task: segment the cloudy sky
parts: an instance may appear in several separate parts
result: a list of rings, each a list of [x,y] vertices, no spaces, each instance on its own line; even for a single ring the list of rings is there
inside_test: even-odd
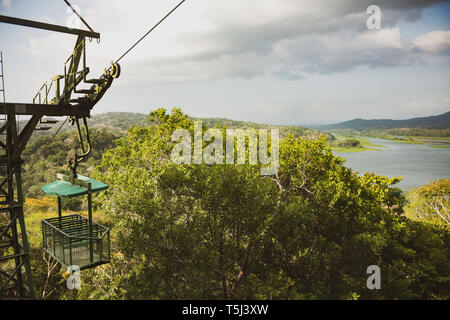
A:
[[[354,0],[331,1],[303,0],[187,0],[174,14],[121,61],[122,74],[95,108],[93,112],[126,111],[146,113],[157,107],[180,107],[189,115],[201,117],[220,117],[274,124],[325,124],[359,118],[390,118],[399,119],[443,113],[450,110],[450,3],[441,1],[407,0],[376,1]],[[0,28],[0,49],[4,54],[7,102],[29,102],[45,80],[63,72],[63,63],[72,51],[76,36],[2,24]],[[92,76],[99,76],[111,60],[115,60],[156,22],[177,4],[179,0],[71,0],[94,30],[101,33],[101,42],[92,41],[88,47],[87,57]],[[63,0],[0,0],[0,14],[64,25],[75,23]],[[366,22],[370,15],[366,12],[368,5],[379,5],[382,14],[380,30],[368,30]]]

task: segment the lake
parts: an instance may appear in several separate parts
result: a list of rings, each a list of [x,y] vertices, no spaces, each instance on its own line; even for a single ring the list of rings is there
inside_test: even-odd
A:
[[[402,176],[403,179],[397,186],[406,191],[411,188],[415,188],[428,183],[433,180],[444,179],[450,179],[450,148],[432,148],[432,145],[450,146],[450,141],[443,140],[424,144],[411,144],[376,138],[364,137],[371,140],[373,144],[386,146],[378,150],[358,152],[332,152],[346,159],[345,165],[350,168],[363,174],[365,172],[372,172],[378,175],[382,175],[390,177]]]

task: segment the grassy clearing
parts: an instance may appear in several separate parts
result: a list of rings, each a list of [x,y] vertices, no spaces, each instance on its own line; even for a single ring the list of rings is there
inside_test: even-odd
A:
[[[365,138],[355,137],[355,139],[358,139],[363,146],[366,147],[373,147],[382,148],[386,148],[388,147],[384,145],[380,145],[372,143],[369,138]],[[375,150],[377,150],[376,148]]]

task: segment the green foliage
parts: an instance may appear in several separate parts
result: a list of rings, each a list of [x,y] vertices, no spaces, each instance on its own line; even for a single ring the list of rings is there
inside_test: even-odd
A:
[[[334,140],[331,146],[341,148],[361,148],[363,147],[358,139],[356,139],[350,138],[352,139],[338,140]]]
[[[53,131],[39,131],[33,134],[32,140],[27,146],[24,153],[24,168],[25,172],[23,188],[27,197],[40,197],[44,195],[41,190],[41,186],[52,181],[56,178],[56,173],[68,173],[67,162],[79,148],[79,142],[76,132],[73,127],[66,125],[50,144]],[[148,122],[148,116],[138,113],[116,112],[94,115],[89,122],[92,145],[92,152],[87,161],[79,166],[79,172],[89,175],[102,159],[102,154],[107,150],[115,146],[115,140],[126,135],[127,130],[134,127],[142,128],[156,124]],[[280,130],[281,139],[292,133],[295,137],[302,137],[310,139],[316,139],[323,134],[330,140],[332,136],[328,134],[324,134],[316,130],[295,126],[271,126],[247,122],[216,118],[200,118],[205,127],[249,128],[276,128]],[[66,201],[67,208],[76,209],[81,209],[81,202],[77,199]]]
[[[39,298],[48,300],[61,299],[72,299],[77,298],[77,293],[67,290],[66,282],[68,275],[65,268],[63,267],[42,250],[42,237],[41,220],[51,218],[57,216],[57,201],[53,198],[43,198],[41,199],[27,198],[24,207],[25,220],[30,247],[30,257],[34,284]],[[94,211],[94,221],[102,220],[102,215]],[[82,272],[88,276],[93,272],[87,270]],[[86,217],[87,212],[80,212]],[[68,200],[65,198],[62,203]],[[69,212],[63,212],[64,215]]]
[[[177,108],[169,115],[163,108],[150,113],[148,126],[131,128],[125,137],[116,141],[116,147],[106,152],[94,178],[109,184],[110,188],[98,198],[107,221],[112,227],[113,255],[112,264],[85,272],[81,291],[66,294],[67,298],[97,299],[374,299],[449,298],[449,234],[447,230],[408,220],[401,215],[404,202],[400,191],[390,186],[400,180],[368,174],[361,177],[342,165],[343,159],[333,156],[324,137],[317,140],[302,139],[289,135],[280,143],[280,169],[274,177],[259,176],[259,165],[175,165],[169,160],[173,143],[170,138],[174,129],[183,128],[193,132],[193,122]],[[379,265],[382,271],[382,290],[366,289],[367,267],[373,264]]]
[[[287,137],[288,135],[292,135],[297,138],[301,137],[312,140],[317,139],[321,136],[325,136],[327,140],[331,140],[334,138],[331,134],[322,132],[312,129],[299,126],[278,126],[262,124],[255,123],[251,122],[239,121],[221,118],[196,118],[191,120],[197,120],[202,121],[205,126],[209,128],[222,127],[233,129],[245,129],[249,128],[256,129],[278,129],[280,133],[280,138],[283,139]]]
[[[430,184],[422,186],[409,192],[407,197],[408,197],[409,202],[406,208],[407,216],[413,219],[426,221],[450,227],[450,179],[442,179],[430,183]]]
[[[51,137],[47,135],[38,137],[28,145],[24,152],[23,156],[25,161],[24,167],[25,175],[24,173],[23,189],[26,196],[34,198],[44,196],[40,186],[55,180],[57,173],[68,173],[68,161],[79,148],[80,146],[77,135],[75,131],[64,131],[58,135],[51,142]],[[79,172],[89,175],[102,158],[102,153],[106,150],[114,146],[114,142],[119,136],[117,132],[105,129],[93,129],[90,134],[92,145],[92,151],[87,161],[79,166]],[[79,199],[71,199],[65,202],[66,207],[72,209],[80,208],[81,202]]]
[[[64,290],[61,284],[61,277],[57,274],[61,271],[59,266],[55,267],[46,284],[48,272],[48,265],[44,259],[44,254],[42,248],[42,243],[41,220],[57,215],[56,210],[56,203],[55,199],[48,198],[38,199],[28,198],[24,205],[25,213],[24,211],[28,238],[30,245],[30,257],[34,284],[39,297],[47,299],[57,298]]]
[[[100,128],[113,129],[118,130],[122,132],[126,132],[130,128],[137,126],[142,127],[148,125],[147,119],[147,115],[139,113],[123,112],[107,112],[109,113],[98,114],[93,116],[90,120],[90,126],[94,128]]]
[[[40,220],[55,215],[55,201],[50,199],[28,199],[25,206],[26,223],[31,245],[32,266],[37,289],[48,299],[354,299],[448,299],[450,283],[449,229],[445,223],[436,223],[436,207],[441,214],[448,211],[448,180],[442,180],[420,188],[408,195],[409,204],[405,207],[406,200],[400,189],[393,187],[401,178],[390,178],[368,174],[360,176],[343,165],[343,159],[333,156],[327,144],[332,136],[325,136],[314,130],[298,127],[277,127],[284,138],[280,144],[280,165],[276,176],[260,176],[260,165],[174,165],[169,158],[175,142],[170,141],[174,129],[183,128],[193,132],[193,120],[176,108],[170,114],[159,108],[146,119],[135,113],[129,122],[124,114],[109,114],[99,118],[91,135],[93,152],[89,160],[80,167],[80,171],[109,184],[111,189],[100,194],[96,201],[105,215],[101,223],[112,227],[112,263],[82,272],[82,290],[68,291],[59,266],[47,278],[48,264],[42,259]],[[65,130],[50,143],[50,136],[42,135],[33,140],[25,152],[24,189],[28,196],[41,196],[40,186],[54,180],[57,172],[65,172],[68,158],[79,146],[75,131]],[[223,119],[202,119],[204,127],[263,128],[268,126]],[[374,264],[381,266],[382,290],[366,289],[367,267]],[[66,209],[80,209],[83,199],[64,201]],[[351,145],[357,146],[356,141],[346,141]]]

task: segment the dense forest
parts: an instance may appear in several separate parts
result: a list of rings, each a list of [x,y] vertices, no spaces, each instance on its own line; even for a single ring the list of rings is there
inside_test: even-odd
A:
[[[333,155],[325,136],[314,130],[302,128],[287,128],[280,143],[279,170],[275,176],[260,176],[260,164],[250,165],[175,165],[169,157],[175,143],[171,139],[172,131],[182,128],[193,132],[193,120],[177,108],[170,113],[159,108],[146,117],[127,118],[122,114],[93,116],[92,124],[93,155],[78,171],[109,184],[109,189],[95,196],[95,219],[112,229],[111,263],[82,272],[82,289],[70,291],[65,286],[66,272],[42,253],[40,220],[56,215],[56,200],[42,195],[40,188],[44,183],[55,180],[55,173],[67,171],[66,161],[78,146],[75,132],[65,129],[53,139],[51,133],[34,139],[25,152],[24,186],[28,197],[26,204],[26,221],[32,249],[32,266],[36,285],[41,296],[46,299],[448,299],[450,295],[450,239],[449,224],[440,217],[448,213],[449,180],[443,180],[413,191],[406,197],[395,185],[400,179],[353,172],[344,166],[343,159]],[[368,290],[366,268],[371,265],[379,265],[382,273],[382,290]],[[254,125],[219,119],[202,119],[204,127],[245,127]],[[81,200],[65,202],[65,211],[85,210]]]

